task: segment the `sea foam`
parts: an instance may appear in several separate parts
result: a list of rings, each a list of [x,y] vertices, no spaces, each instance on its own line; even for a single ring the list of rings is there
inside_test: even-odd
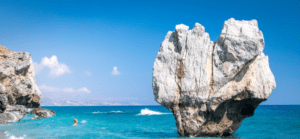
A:
[[[98,112],[93,112],[91,113],[96,114],[106,113],[108,112],[104,112],[96,111]]]
[[[125,113],[122,111],[110,111],[110,113]]]
[[[27,111],[29,114],[33,109],[32,108],[28,108]]]
[[[146,108],[144,109],[142,109],[140,113],[137,115],[160,115],[171,114],[173,113],[164,113],[150,110]]]
[[[81,123],[86,123],[87,121],[86,120],[82,120]]]
[[[24,135],[20,137],[16,137],[13,135],[8,138],[9,139],[25,139],[26,135]]]
[[[96,114],[108,113],[108,112],[104,112],[96,111],[91,113]],[[111,111],[109,113],[125,113],[122,111]]]
[[[24,135],[19,137],[13,136],[15,135],[10,135],[10,133],[6,131],[4,133],[7,135],[5,136],[9,138],[7,139],[25,139],[26,137],[26,135]]]

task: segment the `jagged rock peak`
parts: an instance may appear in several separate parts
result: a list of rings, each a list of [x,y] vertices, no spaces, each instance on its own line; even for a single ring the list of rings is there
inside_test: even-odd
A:
[[[219,38],[216,42],[212,42],[204,27],[197,22],[191,31],[188,26],[182,24],[177,25],[174,32],[169,31],[161,45],[154,64],[153,71],[153,91],[156,101],[173,112],[176,122],[178,133],[182,136],[187,136],[191,137],[198,136],[223,136],[230,135],[238,129],[243,119],[253,115],[256,108],[260,103],[268,99],[272,91],[276,86],[275,79],[269,67],[268,57],[263,54],[264,44],[264,40],[262,32],[260,31],[256,20],[246,21],[238,21],[232,18],[224,22],[222,31]]]

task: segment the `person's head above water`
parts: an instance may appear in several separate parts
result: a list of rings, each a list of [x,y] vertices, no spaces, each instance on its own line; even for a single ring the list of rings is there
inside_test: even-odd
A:
[[[72,125],[77,125],[78,121],[75,117],[74,119],[74,124]]]

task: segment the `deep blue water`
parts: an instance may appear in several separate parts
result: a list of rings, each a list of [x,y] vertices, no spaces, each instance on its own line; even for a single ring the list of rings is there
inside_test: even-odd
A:
[[[33,115],[27,115],[19,122],[0,125],[0,137],[9,138],[50,138],[67,139],[72,138],[76,139],[85,138],[112,138],[116,139],[135,138],[179,138],[176,128],[174,117],[167,109],[161,106],[94,106],[90,107],[42,107],[56,111],[56,115],[52,117],[44,119],[38,119],[32,120]],[[257,108],[254,117],[246,118],[237,132],[234,133],[232,138],[247,138],[294,139],[300,138],[300,105],[271,105],[273,106],[262,105]],[[141,114],[141,110],[146,109],[146,108],[152,111],[161,112],[156,115],[151,115],[147,116]],[[78,126],[72,126],[74,117],[79,120]],[[110,112],[114,110],[114,114]]]

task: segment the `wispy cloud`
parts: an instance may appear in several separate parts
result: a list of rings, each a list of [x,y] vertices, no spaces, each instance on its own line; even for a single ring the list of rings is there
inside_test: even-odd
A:
[[[89,71],[84,71],[85,74],[89,76],[91,76],[93,74]]]
[[[140,104],[135,102],[125,103],[120,103],[106,102],[102,102],[102,105],[117,106],[122,106],[135,105],[142,105]]]
[[[38,74],[45,66],[44,65],[33,62],[35,73]]]
[[[113,75],[120,75],[121,74],[118,70],[116,66],[114,68],[113,66],[113,71],[110,73]]]
[[[139,105],[143,105],[135,102],[125,102],[119,103],[121,102],[102,101],[94,101],[83,99],[82,98],[78,100],[70,99],[71,98],[67,98],[59,99],[50,97],[52,96],[47,97],[43,97],[42,95],[41,104],[43,106],[131,106],[135,105],[135,106]]]
[[[89,90],[85,87],[80,88],[76,90],[76,89],[71,88],[67,87],[63,88],[58,88],[45,85],[40,85],[42,86],[39,86],[40,91],[43,93],[45,92],[46,93],[90,93],[90,90]]]
[[[50,58],[46,57],[42,58],[42,62],[39,64],[34,62],[33,64],[34,64],[35,71],[37,74],[43,69],[46,67],[50,68],[50,71],[49,76],[54,78],[57,77],[58,77],[64,74],[71,73],[71,71],[70,71],[68,66],[62,63],[59,63],[57,58],[58,57],[54,55]]]

